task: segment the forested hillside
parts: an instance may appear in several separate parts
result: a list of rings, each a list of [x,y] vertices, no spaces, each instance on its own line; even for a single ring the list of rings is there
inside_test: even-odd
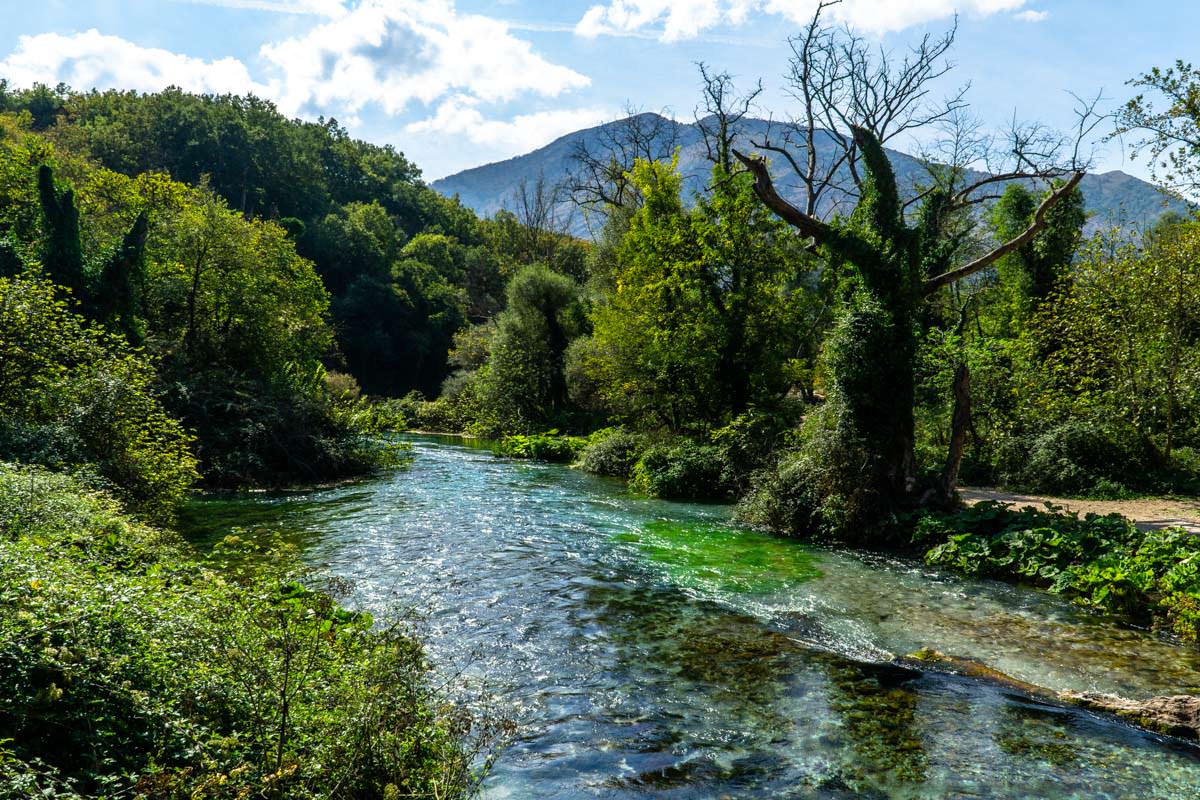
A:
[[[40,89],[0,93],[0,558],[0,796],[9,797],[422,797],[463,796],[477,780],[474,748],[492,736],[437,693],[421,643],[406,626],[340,607],[347,589],[303,568],[288,545],[227,538],[206,557],[169,527],[196,490],[304,486],[359,476],[404,463],[404,447],[381,437],[398,422],[387,410],[367,402],[349,368],[385,391],[438,384],[453,333],[473,311],[470,250],[446,230],[485,241],[474,216],[419,185],[416,171],[394,152],[354,142],[336,127],[288,122],[258,100],[184,95],[80,95]]]

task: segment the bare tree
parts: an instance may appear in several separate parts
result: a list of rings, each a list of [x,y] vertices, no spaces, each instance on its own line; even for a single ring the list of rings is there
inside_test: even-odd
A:
[[[507,209],[512,212],[518,224],[518,245],[522,259],[527,263],[538,261],[549,262],[561,240],[570,233],[573,217],[567,188],[564,183],[554,184],[547,181],[544,173],[539,173],[534,182],[522,177],[515,187],[506,204]]]
[[[625,118],[611,122],[597,129],[595,140],[580,139],[575,145],[570,156],[573,165],[565,186],[570,197],[585,210],[606,213],[608,209],[634,207],[641,202],[627,175],[637,160],[663,160],[671,157],[679,142],[679,125],[664,113],[658,114],[627,107]]]
[[[755,102],[764,90],[761,80],[747,93],[738,93],[732,76],[729,72],[713,73],[703,61],[697,65],[703,82],[703,102],[695,111],[695,124],[702,137],[708,160],[714,164],[719,165],[726,174],[732,174],[738,166],[733,155],[734,146],[741,133],[741,123],[755,108]]]
[[[1071,136],[1059,135],[1042,124],[1013,121],[1003,135],[985,134],[980,123],[967,113],[966,87],[935,103],[931,101],[933,83],[954,67],[945,57],[953,43],[956,27],[939,37],[927,34],[901,58],[881,48],[874,55],[861,37],[847,29],[830,28],[822,21],[822,13],[842,0],[822,0],[805,30],[790,40],[793,54],[788,75],[789,93],[801,102],[801,113],[752,144],[760,150],[781,155],[805,191],[799,206],[784,199],[775,188],[776,179],[764,158],[734,150],[734,154],[754,175],[759,199],[803,234],[822,244],[828,236],[822,199],[830,193],[857,202],[862,182],[860,131],[883,145],[901,134],[937,126],[948,134],[926,157],[933,185],[904,202],[904,209],[913,208],[937,188],[947,195],[944,213],[951,213],[999,196],[986,191],[1015,180],[1037,181],[1056,186],[1038,210],[1028,230],[965,265],[925,281],[928,293],[982,270],[1034,238],[1044,226],[1047,210],[1077,187],[1091,161],[1083,148],[1103,118],[1096,110],[1101,97],[1085,100],[1077,97],[1077,125]],[[823,142],[831,155],[821,158]]]

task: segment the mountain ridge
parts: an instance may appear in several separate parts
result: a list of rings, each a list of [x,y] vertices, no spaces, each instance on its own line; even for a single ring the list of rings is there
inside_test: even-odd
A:
[[[566,178],[574,164],[572,156],[580,144],[596,146],[607,128],[627,123],[626,118],[564,134],[543,146],[521,155],[469,168],[432,182],[430,187],[446,196],[455,197],[481,215],[490,216],[509,206],[514,192],[522,180],[533,182],[542,176],[553,185]],[[1186,214],[1192,209],[1187,202],[1119,169],[1097,173],[1087,173],[1081,184],[1089,214],[1088,231],[1092,232],[1113,224],[1149,225],[1167,212]],[[680,150],[680,170],[685,179],[685,191],[703,188],[709,169],[704,153],[701,134],[696,123],[685,123],[648,112],[638,116],[653,117],[675,136]],[[886,148],[902,187],[914,185],[926,172],[920,160],[900,150]],[[786,173],[780,173],[778,180],[780,192],[785,198],[796,201],[801,191],[798,180]],[[749,118],[743,121],[750,138],[759,135],[769,123],[765,120]],[[589,231],[581,215],[573,215],[572,233],[588,237]],[[570,201],[563,201],[565,213]]]

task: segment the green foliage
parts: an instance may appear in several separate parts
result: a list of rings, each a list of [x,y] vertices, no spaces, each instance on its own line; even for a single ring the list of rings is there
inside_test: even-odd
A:
[[[587,446],[580,452],[577,464],[580,469],[591,474],[628,479],[643,453],[650,446],[651,440],[647,435],[616,428],[608,428],[596,432],[589,436]]]
[[[467,739],[471,718],[448,709],[428,680],[428,665],[418,642],[399,624],[376,624],[370,617],[344,610],[335,600],[345,589],[331,583],[318,592],[286,552],[256,552],[231,538],[217,552],[234,565],[219,569],[192,556],[170,535],[130,521],[106,495],[85,490],[70,479],[27,468],[0,467],[0,797],[309,798],[460,797],[474,785],[473,756],[499,728],[486,724]]]
[[[57,299],[55,287],[38,277],[0,278],[0,459],[40,463],[57,469],[90,471],[109,484],[132,509],[151,518],[167,519],[197,478],[191,437],[166,413],[155,391],[156,377],[152,363],[118,337],[103,332],[69,311],[65,301]]]
[[[630,486],[636,491],[658,498],[680,500],[718,501],[729,499],[730,489],[725,480],[726,466],[721,448],[685,440],[672,444],[655,444],[646,449],[634,466],[630,478]]]
[[[479,376],[482,401],[499,421],[504,430],[520,430],[561,419],[570,409],[565,372],[566,351],[571,341],[585,331],[586,322],[581,289],[573,280],[539,265],[522,268],[509,283],[507,308],[497,319],[495,333],[491,336],[488,362]]]
[[[563,463],[572,463],[588,444],[587,438],[562,435],[558,430],[553,429],[541,434],[504,436],[493,448],[497,455],[506,457],[538,460]]]
[[[615,292],[594,310],[594,341],[571,360],[579,397],[596,397],[614,413],[638,426],[701,430],[722,425],[755,403],[770,405],[778,402],[796,378],[794,358],[802,333],[808,293],[792,283],[802,254],[793,236],[755,200],[748,175],[713,174],[713,194],[699,198],[693,210],[684,209],[681,179],[673,163],[638,162],[631,178],[646,202],[632,217],[616,256]]]
[[[363,416],[343,411],[325,391],[323,362],[333,354],[333,333],[326,318],[329,299],[311,263],[298,256],[286,230],[273,223],[246,219],[208,191],[186,187],[156,173],[131,178],[96,167],[67,153],[55,153],[43,139],[19,130],[0,138],[0,228],[24,253],[44,253],[47,240],[66,253],[68,233],[73,235],[83,263],[81,290],[71,286],[75,309],[132,342],[144,342],[155,370],[145,374],[145,389],[198,437],[196,446],[205,480],[215,486],[318,481],[368,471],[391,457],[352,421]],[[81,394],[117,403],[126,402],[107,390]],[[133,484],[113,479],[122,492],[133,491]],[[70,176],[74,190],[60,189],[65,179],[56,176]],[[105,407],[104,413],[120,420],[122,413]],[[56,464],[77,461],[76,456],[63,456]],[[52,221],[60,217],[74,219],[74,224]],[[55,162],[54,172],[38,166]]]
[[[1066,277],[1072,260],[1082,241],[1082,232],[1086,219],[1082,192],[1076,189],[1051,207],[1046,214],[1046,226],[1031,242],[1001,260],[997,267],[1002,282],[1009,291],[1014,314],[1026,315],[1059,288]],[[1036,198],[1022,182],[1007,185],[1004,193],[991,211],[991,221],[997,240],[1002,242],[1015,238],[1033,222],[1038,205],[1044,198]],[[1059,183],[1047,190],[1047,195],[1060,187]]]
[[[122,333],[131,344],[140,345],[145,336],[140,318],[142,311],[141,295],[144,291],[146,279],[144,254],[149,228],[149,215],[143,210],[137,216],[132,226],[110,258],[106,260],[100,272],[96,289],[94,315],[117,332]]]
[[[1086,419],[1078,419],[1047,428],[1028,440],[1018,437],[1009,440],[1000,455],[1000,477],[1004,485],[1028,491],[1045,492],[1062,496],[1122,495],[1131,490],[1146,492],[1164,487],[1162,479],[1166,477],[1161,455],[1131,427],[1118,420],[1105,424]]]
[[[60,190],[55,182],[52,167],[43,164],[38,170],[37,183],[45,231],[41,252],[41,261],[52,281],[71,290],[81,300],[86,301],[86,282],[79,226],[79,215],[73,189]]]
[[[827,534],[844,540],[859,541],[877,538],[888,519],[886,501],[881,500],[877,486],[870,481],[872,467],[879,455],[869,450],[855,434],[852,421],[835,396],[808,415],[795,438],[794,446],[782,452],[774,465],[756,474],[749,493],[739,505],[738,515],[747,522],[768,527],[781,533],[805,535]]]
[[[1004,578],[1046,588],[1076,602],[1146,624],[1153,623],[1191,641],[1197,640],[1200,602],[1200,539],[1183,529],[1141,530],[1117,515],[1080,517],[1055,511],[1026,508],[1017,512],[997,503],[984,503],[951,516],[927,515],[916,518],[913,528],[913,542],[929,549],[925,560],[975,576]]]
[[[1134,159],[1143,156],[1155,179],[1170,188],[1180,190],[1195,189],[1200,183],[1200,108],[1195,100],[1200,89],[1200,71],[1181,59],[1165,69],[1157,67],[1129,82],[1141,91],[1124,105],[1116,116],[1118,134],[1133,134],[1137,137],[1130,144]],[[1156,106],[1155,99],[1166,101]]]

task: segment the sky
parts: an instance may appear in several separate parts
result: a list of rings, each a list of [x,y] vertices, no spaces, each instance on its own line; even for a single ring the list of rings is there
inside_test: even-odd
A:
[[[0,0],[0,77],[17,86],[64,82],[77,89],[114,88],[154,91],[173,84],[195,92],[252,93],[273,100],[284,114],[310,119],[334,117],[357,137],[394,146],[418,164],[428,180],[530,151],[566,133],[619,117],[627,106],[692,120],[699,93],[697,61],[733,74],[744,86],[762,78],[761,116],[786,117],[792,105],[782,76],[788,68],[788,39],[812,13],[813,0],[292,0]],[[1134,92],[1125,82],[1155,66],[1200,59],[1194,32],[1200,28],[1200,2],[1193,0],[845,0],[827,12],[886,49],[899,52],[926,33],[943,31],[959,16],[952,71],[936,88],[946,94],[967,83],[974,115],[999,128],[1015,117],[1066,129],[1072,123],[1073,93],[1089,96],[1101,93],[1112,110]],[[1120,169],[1145,177],[1146,165],[1129,160],[1120,142],[1111,142],[1096,151],[1096,171]]]

